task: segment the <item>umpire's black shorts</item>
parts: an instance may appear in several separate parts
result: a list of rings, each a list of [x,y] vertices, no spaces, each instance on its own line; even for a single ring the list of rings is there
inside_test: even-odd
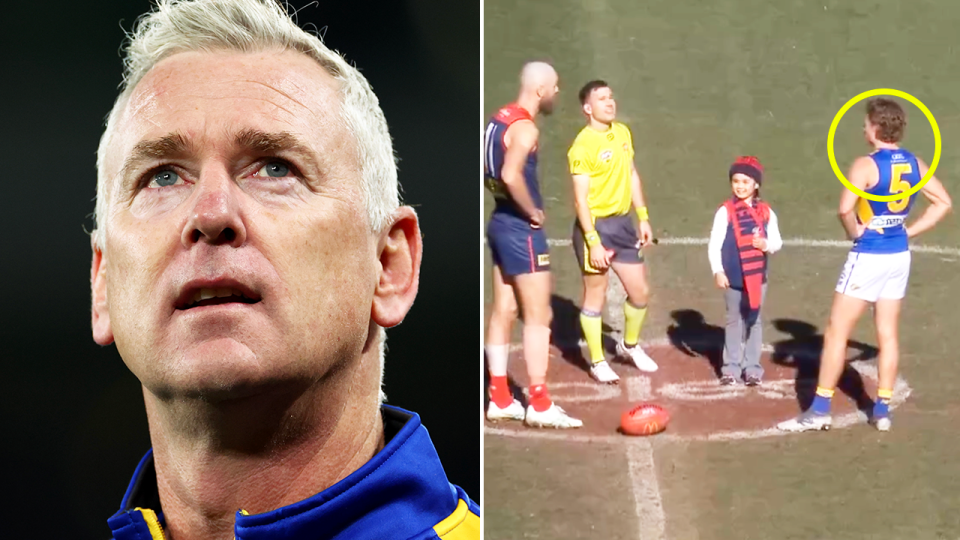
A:
[[[613,251],[611,262],[631,264],[642,264],[644,261],[636,228],[630,214],[594,218],[594,227],[600,238],[602,246],[608,251]],[[574,220],[572,243],[582,274],[596,274],[605,272],[605,270],[592,268],[589,258],[589,248],[586,243],[583,231],[578,220]]]

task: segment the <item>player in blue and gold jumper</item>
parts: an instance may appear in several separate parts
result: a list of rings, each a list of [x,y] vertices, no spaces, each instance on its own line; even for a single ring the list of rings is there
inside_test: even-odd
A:
[[[865,200],[846,188],[842,191],[839,213],[845,231],[854,244],[839,279],[825,337],[816,394],[810,408],[798,417],[779,424],[780,430],[797,431],[829,429],[831,399],[844,369],[846,345],[855,325],[869,304],[874,304],[876,329],[879,343],[878,376],[878,397],[869,421],[880,431],[888,431],[891,425],[889,410],[899,359],[898,329],[901,301],[905,295],[911,262],[908,240],[930,229],[950,211],[951,200],[940,181],[933,175],[921,190],[930,204],[923,214],[908,227],[905,222],[916,195],[889,202]],[[857,158],[847,177],[854,186],[872,195],[888,195],[906,192],[919,182],[928,170],[927,164],[899,145],[906,126],[906,116],[901,106],[891,99],[879,98],[868,101],[864,129],[865,140],[875,149],[870,155]]]
[[[494,264],[492,280],[493,297],[485,347],[490,376],[488,420],[522,420],[532,427],[577,428],[583,423],[567,414],[549,398],[546,382],[552,314],[550,303],[551,285],[547,240],[542,228],[544,214],[537,176],[537,149],[539,132],[533,120],[538,113],[550,114],[558,90],[558,77],[551,65],[541,62],[530,62],[524,66],[521,76],[521,90],[516,102],[501,108],[488,122],[484,138],[485,183],[495,198],[495,207],[488,223],[487,238]],[[526,409],[512,397],[507,380],[508,353],[512,327],[517,317],[518,302],[523,315],[523,348],[529,379],[529,405]]]

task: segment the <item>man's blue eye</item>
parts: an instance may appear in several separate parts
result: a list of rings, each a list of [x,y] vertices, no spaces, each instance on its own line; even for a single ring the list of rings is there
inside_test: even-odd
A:
[[[153,179],[156,184],[161,187],[172,186],[178,181],[179,177],[176,173],[170,170],[165,170],[154,174]]]
[[[275,162],[265,166],[258,171],[258,176],[266,176],[278,178],[287,176],[289,173],[289,167],[281,163]]]

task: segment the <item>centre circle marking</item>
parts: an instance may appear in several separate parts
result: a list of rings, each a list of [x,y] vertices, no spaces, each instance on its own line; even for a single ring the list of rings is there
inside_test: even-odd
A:
[[[934,117],[927,107],[918,99],[907,93],[899,90],[887,88],[879,88],[864,92],[852,98],[837,112],[828,131],[827,149],[829,161],[834,172],[842,184],[852,192],[865,199],[880,202],[887,202],[901,200],[909,197],[918,192],[929,180],[933,175],[938,165],[941,152],[941,137],[938,125]],[[917,184],[907,191],[890,195],[876,195],[867,193],[853,185],[844,175],[837,164],[834,148],[834,142],[835,132],[842,117],[851,107],[866,98],[879,95],[892,95],[908,100],[922,111],[930,123],[933,131],[935,142],[935,148],[934,155],[927,172]]]
[[[781,379],[770,381],[764,381],[762,385],[756,388],[751,388],[741,385],[720,386],[716,380],[701,380],[692,382],[674,383],[668,383],[661,385],[657,392],[661,396],[680,401],[712,401],[734,399],[744,397],[751,393],[772,400],[796,400],[796,392],[794,388],[796,381],[788,379]]]

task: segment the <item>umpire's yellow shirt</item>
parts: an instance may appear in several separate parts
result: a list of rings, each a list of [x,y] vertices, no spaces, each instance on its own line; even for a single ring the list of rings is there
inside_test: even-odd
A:
[[[615,121],[608,130],[600,132],[588,126],[580,131],[568,152],[569,169],[572,175],[585,175],[590,177],[590,182],[587,203],[592,215],[598,217],[627,214],[631,207],[631,168],[634,152],[631,133],[627,126]]]

